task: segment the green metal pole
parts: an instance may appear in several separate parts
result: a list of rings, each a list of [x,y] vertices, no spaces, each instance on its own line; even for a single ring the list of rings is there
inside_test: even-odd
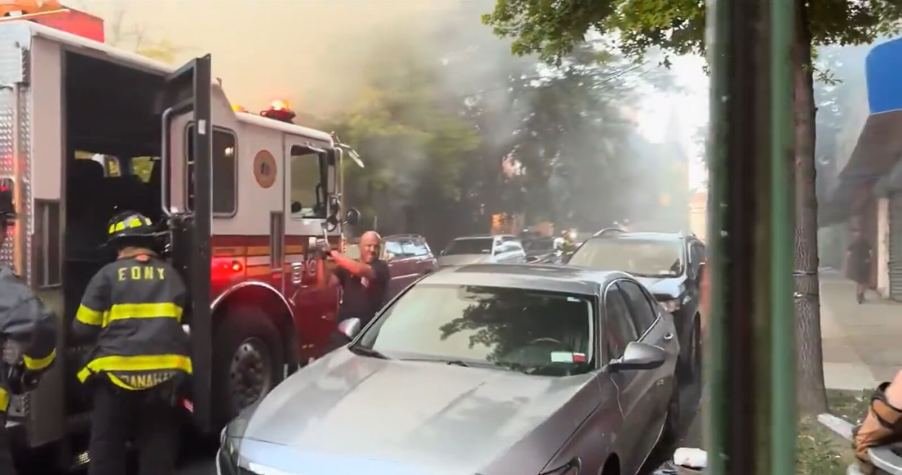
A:
[[[794,140],[792,62],[791,50],[794,24],[795,0],[771,0],[771,191],[771,240],[772,244],[771,263],[771,382],[772,394],[770,422],[771,455],[771,470],[774,475],[795,474],[796,426],[795,355],[795,322],[792,295],[794,284],[792,277],[794,253],[794,220],[791,212],[794,208],[792,173]]]
[[[794,424],[793,357],[792,266],[792,230],[789,170],[793,136],[790,40],[793,26],[792,0],[709,0],[708,52],[711,71],[711,120],[708,155],[710,168],[709,229],[711,256],[711,281],[710,338],[706,372],[710,401],[706,412],[709,474],[752,475],[791,474],[794,470]]]

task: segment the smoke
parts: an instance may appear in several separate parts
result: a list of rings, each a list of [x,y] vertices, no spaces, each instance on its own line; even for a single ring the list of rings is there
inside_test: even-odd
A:
[[[466,180],[460,207],[488,206],[491,201],[523,207],[522,191],[502,196],[498,175],[502,161],[523,139],[524,125],[555,105],[544,100],[524,100],[523,87],[540,83],[550,73],[533,58],[513,58],[508,41],[497,38],[478,18],[493,8],[493,0],[101,0],[72,0],[70,5],[106,18],[109,36],[115,34],[122,47],[136,49],[160,42],[170,45],[174,62],[179,63],[210,52],[215,75],[221,79],[231,102],[255,112],[277,98],[290,100],[302,123],[314,116],[319,124],[345,114],[367,97],[374,70],[399,71],[401,82],[409,62],[427,66],[423,74],[431,74],[444,110],[455,111],[474,127],[481,141],[472,156],[446,161],[431,161],[418,141],[376,142],[364,160],[395,160],[396,175],[381,178],[393,184],[393,190],[374,190],[372,199],[393,202],[380,204],[380,222],[390,231],[410,231],[441,235],[440,241],[458,232],[459,220],[449,219],[437,224],[426,219],[439,213],[416,201],[416,190],[425,186],[442,187],[443,183],[428,183],[432,166],[461,167]],[[590,203],[555,209],[553,219],[589,229],[625,217],[636,223],[644,217],[655,223],[673,215],[687,216],[678,194],[689,187],[685,179],[659,178],[661,169],[685,158],[685,150],[673,150],[673,144],[653,145],[638,135],[641,123],[629,125],[630,147],[615,149],[608,138],[583,134],[564,137],[570,153],[598,161],[595,174],[615,160],[628,179],[616,184],[617,199],[595,203],[593,193],[573,197]],[[567,194],[567,183],[552,173],[545,196],[551,201]],[[494,192],[495,196],[480,196],[481,202],[466,200],[477,188]],[[649,120],[636,104],[626,104],[628,112],[644,122]],[[582,188],[591,189],[593,176],[582,176]],[[642,65],[645,76],[655,71],[653,62]],[[612,120],[624,112],[604,112]],[[659,110],[649,116],[666,115],[668,110]],[[431,229],[441,225],[449,229]]]

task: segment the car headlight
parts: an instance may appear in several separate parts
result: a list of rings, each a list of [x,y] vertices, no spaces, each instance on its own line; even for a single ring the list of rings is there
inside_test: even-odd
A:
[[[663,307],[667,312],[672,313],[678,311],[681,307],[681,301],[678,299],[673,299],[669,300],[665,300],[660,302]]]
[[[227,467],[237,473],[241,441],[248,426],[251,417],[256,409],[257,404],[247,408],[223,429],[220,435],[219,465],[224,468]]]

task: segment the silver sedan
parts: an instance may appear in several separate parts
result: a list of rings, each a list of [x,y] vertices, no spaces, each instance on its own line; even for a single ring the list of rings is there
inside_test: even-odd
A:
[[[521,475],[636,474],[659,440],[675,432],[679,405],[674,373],[679,348],[671,315],[665,312],[636,280],[626,274],[557,266],[476,265],[439,272],[420,281],[389,303],[377,318],[358,333],[359,321],[347,320],[340,326],[353,341],[292,375],[257,405],[248,409],[224,430],[216,467],[221,475],[345,474],[396,475]]]

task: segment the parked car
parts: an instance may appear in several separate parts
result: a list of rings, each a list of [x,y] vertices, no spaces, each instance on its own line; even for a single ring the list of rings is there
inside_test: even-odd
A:
[[[675,435],[679,420],[679,400],[675,374],[679,348],[671,315],[662,309],[640,283],[625,273],[596,271],[564,266],[510,265],[475,265],[443,270],[418,281],[391,302],[361,331],[359,319],[345,320],[339,327],[352,341],[293,374],[258,404],[245,411],[223,431],[217,461],[221,475],[258,474],[363,473],[371,475],[441,475],[636,474],[661,439]]]
[[[455,238],[441,253],[437,261],[441,267],[466,265],[482,263],[496,263],[515,264],[526,263],[526,254],[521,240],[512,235],[485,235]]]
[[[424,237],[414,234],[402,234],[400,235],[390,235],[383,238],[383,244],[380,258],[388,264],[391,276],[388,299],[392,297],[419,278],[439,269],[437,261]],[[351,258],[359,259],[360,253],[357,241],[349,244],[346,254]]]
[[[702,353],[701,347],[700,291],[701,277],[706,261],[706,250],[704,244],[696,237],[679,233],[654,233],[617,231],[600,233],[584,242],[569,260],[569,264],[601,270],[619,270],[632,274],[648,288],[668,312],[673,313],[683,351],[681,358],[681,375],[690,380],[700,374]]]

